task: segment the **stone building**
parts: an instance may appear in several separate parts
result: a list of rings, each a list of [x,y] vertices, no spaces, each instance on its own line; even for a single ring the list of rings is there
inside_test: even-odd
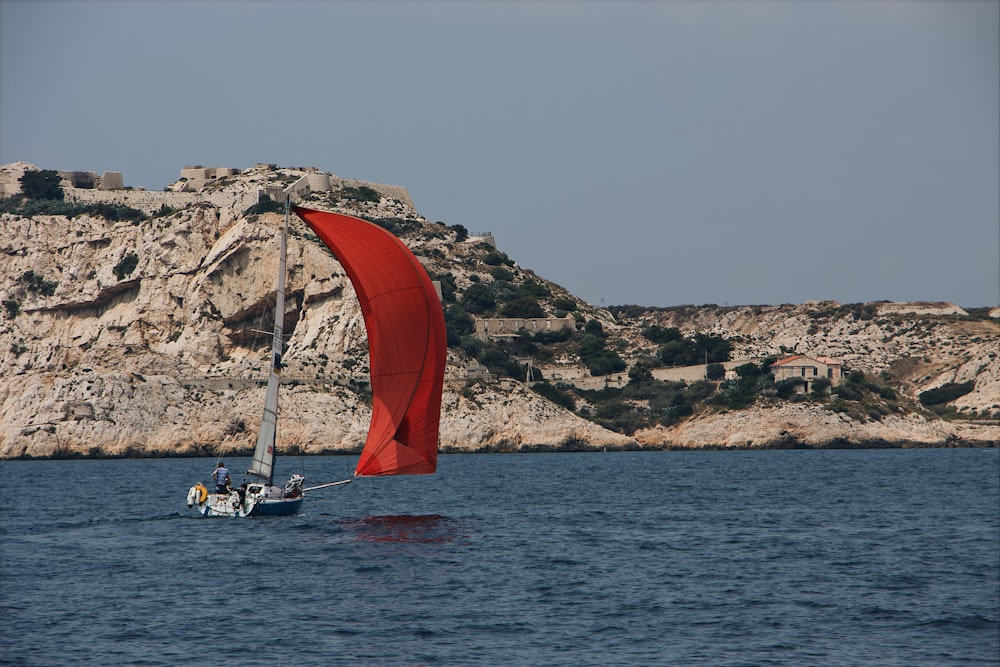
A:
[[[474,336],[484,341],[492,339],[513,339],[518,337],[523,330],[532,335],[541,332],[550,332],[568,329],[572,331],[576,331],[576,322],[572,314],[568,314],[564,317],[560,318],[551,317],[547,318],[492,318],[476,319]]]
[[[60,170],[56,172],[60,176],[62,188],[111,191],[123,190],[124,186],[122,173],[106,171],[102,174],[88,171],[72,171]],[[21,185],[20,180],[24,173],[30,171],[39,171],[38,167],[30,163],[24,162],[16,162],[0,166],[0,198],[11,197],[21,193]]]
[[[101,176],[95,172],[75,171],[57,171],[63,182],[63,187],[69,187],[79,189],[119,190],[124,189],[123,178],[121,172],[104,172]]]
[[[770,369],[776,382],[792,379],[799,379],[803,383],[796,389],[801,393],[807,393],[811,391],[816,380],[822,377],[828,379],[831,387],[837,387],[842,381],[842,360],[824,356],[812,357],[805,355],[795,355],[781,360],[771,365]]]
[[[180,178],[175,187],[175,191],[192,192],[199,192],[209,183],[229,176],[233,176],[241,173],[241,169],[228,167],[204,167],[200,165],[183,167],[180,171]]]

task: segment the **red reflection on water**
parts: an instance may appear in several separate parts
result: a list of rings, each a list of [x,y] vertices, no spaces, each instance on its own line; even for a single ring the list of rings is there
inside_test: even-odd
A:
[[[347,529],[353,531],[359,541],[390,542],[443,543],[452,542],[458,536],[456,521],[440,515],[390,515],[386,516],[372,516],[359,519],[345,519],[338,522]]]

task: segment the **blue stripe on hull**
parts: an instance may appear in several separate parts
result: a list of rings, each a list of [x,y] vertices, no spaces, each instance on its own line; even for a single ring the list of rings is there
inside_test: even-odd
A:
[[[249,516],[285,516],[297,514],[300,510],[303,503],[303,497],[300,497],[293,500],[273,499],[264,501],[257,504]]]

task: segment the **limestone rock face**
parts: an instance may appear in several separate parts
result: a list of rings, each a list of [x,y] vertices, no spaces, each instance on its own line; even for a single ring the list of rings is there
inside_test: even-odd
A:
[[[243,215],[231,202],[245,202],[245,183],[235,182],[236,193],[216,192],[219,206],[206,201],[134,224],[86,216],[0,216],[0,300],[0,457],[88,455],[166,455],[243,452],[253,448],[263,403],[277,273],[276,238],[284,217],[279,214]],[[358,300],[338,261],[294,216],[288,250],[288,279],[284,327],[288,340],[284,361],[279,447],[308,453],[360,451],[370,419],[370,398],[354,389],[368,381],[367,339]],[[443,447],[450,450],[505,449],[543,445],[603,446],[632,442],[553,405],[527,389],[502,390],[496,385],[478,387],[474,401],[460,397],[461,384],[446,391],[441,437]],[[345,212],[412,221],[417,228],[426,223],[406,203],[386,198]],[[437,254],[451,241],[440,233],[409,238],[417,253]],[[142,208],[155,211],[157,193],[140,192]],[[293,171],[285,181],[301,177]]]
[[[516,451],[536,448],[557,449],[570,447],[575,448],[625,447],[635,443],[632,438],[610,431],[578,417],[547,401],[539,401],[538,396],[519,384],[508,391],[493,391],[474,394],[449,391],[444,396],[442,413],[441,446],[446,449],[457,450]]]
[[[831,412],[821,406],[806,404],[785,404],[769,408],[756,407],[736,412],[704,414],[669,428],[660,427],[636,433],[636,439],[641,445],[686,448],[718,447],[722,448],[831,447],[887,445],[896,446],[937,446],[947,444],[969,446],[997,446],[1000,428],[993,425],[972,423],[959,425],[939,420],[930,421],[916,414],[886,416],[878,421],[859,422],[844,414]]]
[[[405,241],[433,275],[446,276],[457,291],[496,280],[496,267],[482,261],[479,240],[460,241],[457,230],[425,221],[413,208],[404,187],[378,186],[381,196],[349,201],[332,189],[317,201],[305,183],[322,190],[342,180],[307,170],[259,166],[188,192],[178,185],[165,192],[76,190],[67,193],[68,202],[126,204],[150,216],[137,222],[114,222],[92,215],[0,215],[0,457],[228,454],[252,449],[263,403],[275,298],[277,235],[284,217],[276,213],[251,213],[260,193],[300,187],[305,204],[384,221],[405,231]],[[598,320],[630,364],[656,353],[640,332],[650,324],[724,336],[733,342],[735,359],[755,359],[789,352],[841,357],[849,368],[893,376],[911,397],[945,384],[973,382],[973,390],[951,403],[958,410],[1000,411],[1000,321],[968,318],[953,304],[831,304],[651,310],[630,322],[576,300],[586,318]],[[909,414],[859,422],[819,406],[792,404],[727,413],[705,412],[672,427],[643,430],[631,437],[607,430],[550,402],[518,382],[473,382],[463,379],[468,361],[459,350],[450,350],[441,424],[441,447],[446,451],[523,451],[567,448],[825,446],[859,444],[997,444],[1000,426],[949,423]],[[371,415],[366,332],[356,295],[340,264],[304,224],[293,217],[288,246],[288,280],[283,324],[287,338],[278,450],[312,453],[359,451]],[[16,178],[33,165],[18,163],[0,168],[1,194],[16,192]],[[357,191],[360,183],[344,181],[341,186]],[[556,363],[575,364],[579,360],[558,357]]]

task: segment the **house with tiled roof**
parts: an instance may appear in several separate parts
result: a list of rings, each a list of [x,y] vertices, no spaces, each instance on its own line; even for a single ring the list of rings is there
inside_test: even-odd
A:
[[[780,360],[771,365],[770,369],[776,383],[785,380],[798,379],[803,383],[796,389],[801,393],[809,393],[813,388],[813,383],[820,378],[828,378],[831,387],[837,387],[842,381],[842,361],[835,358],[823,356],[812,357],[805,355],[795,355]]]

